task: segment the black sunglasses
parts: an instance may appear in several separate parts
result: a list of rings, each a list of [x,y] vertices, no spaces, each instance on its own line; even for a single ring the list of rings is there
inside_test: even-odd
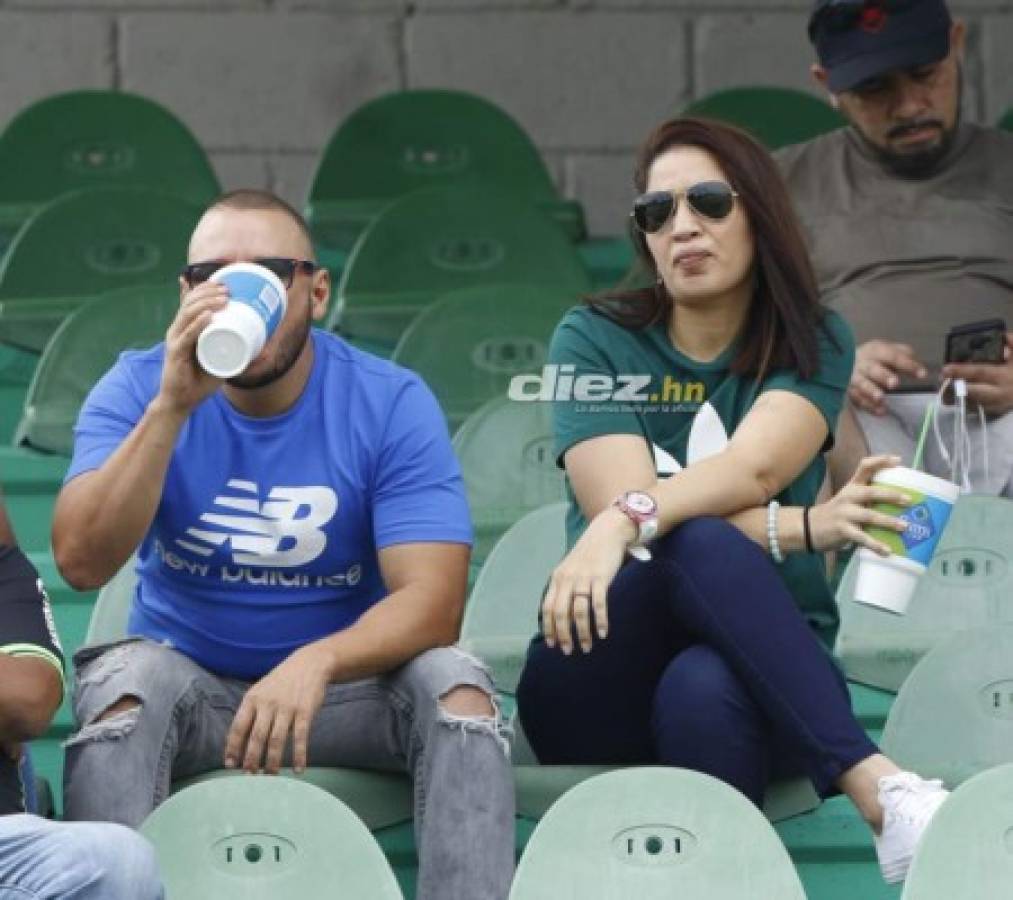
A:
[[[813,12],[809,20],[808,31],[810,40],[815,41],[818,29],[833,32],[844,32],[852,29],[866,17],[875,18],[884,14],[903,11],[917,4],[918,0],[823,0]]]
[[[690,208],[702,217],[716,221],[726,218],[732,211],[735,199],[739,196],[728,184],[720,181],[705,181],[692,185],[682,192],[666,191],[654,191],[643,194],[635,199],[631,216],[639,229],[646,233],[654,233],[663,227],[676,211],[680,194],[684,196]]]
[[[318,266],[312,261],[278,257],[261,257],[250,261],[268,269],[280,279],[286,288],[291,288],[296,271],[308,274],[315,272]],[[180,273],[182,278],[192,287],[205,282],[219,269],[229,263],[219,260],[212,260],[190,264],[184,267]]]

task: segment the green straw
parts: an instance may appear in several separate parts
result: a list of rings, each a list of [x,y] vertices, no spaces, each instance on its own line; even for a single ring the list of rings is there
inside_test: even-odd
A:
[[[912,463],[912,468],[916,470],[921,470],[922,458],[929,428],[935,409],[936,402],[934,399],[927,407],[920,434]]]

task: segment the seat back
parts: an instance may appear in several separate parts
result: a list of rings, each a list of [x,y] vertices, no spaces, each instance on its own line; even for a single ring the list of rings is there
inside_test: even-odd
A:
[[[266,776],[205,780],[171,796],[146,819],[140,830],[153,842],[169,897],[221,900],[272,900],[281,896],[390,900],[404,900],[391,869],[369,831],[347,807],[325,791],[295,779]]]
[[[413,192],[389,205],[359,238],[344,270],[326,326],[354,338],[387,342],[393,347],[415,315],[439,296],[461,288],[494,283],[533,283],[549,285],[575,297],[590,290],[590,281],[576,251],[560,228],[534,206],[494,185],[469,182]]]
[[[583,218],[579,206],[559,199],[546,167],[531,139],[512,117],[486,99],[462,91],[423,89],[394,92],[365,103],[340,124],[324,149],[310,187],[307,211],[316,238],[327,247],[350,249],[362,228],[388,203],[415,190],[472,179],[488,181],[546,210],[566,226],[576,239],[583,236]]]
[[[497,539],[513,524],[531,510],[565,499],[564,478],[554,459],[550,404],[542,402],[515,402],[502,396],[488,402],[468,418],[454,435],[453,445],[460,463],[474,523],[476,535],[473,557],[479,563],[483,561]]]
[[[942,778],[948,785],[956,785],[990,767],[1013,762],[1013,624],[995,625],[958,632],[927,653],[905,681],[890,711],[882,739],[883,751],[904,767],[928,776]]]
[[[961,785],[938,810],[921,838],[905,882],[901,900],[972,900],[1009,897],[1013,881],[1013,765],[1007,764],[982,773]]]
[[[980,626],[1013,622],[1013,504],[1008,499],[968,494],[958,499],[927,572],[922,576],[905,615],[900,616],[853,601],[859,555],[852,558],[838,588],[837,599],[841,620],[835,651],[848,677],[871,686],[897,691],[922,656],[954,632]]]
[[[838,112],[822,100],[810,94],[791,88],[767,86],[749,86],[717,91],[692,103],[684,109],[683,114],[720,120],[747,130],[770,150],[808,140],[847,124]]]
[[[667,900],[674,897],[706,897],[710,900],[755,899],[804,900],[805,894],[788,854],[768,821],[742,794],[715,778],[686,770],[660,767],[618,770],[586,779],[561,797],[538,824],[519,863],[509,900],[628,900]]]
[[[126,636],[130,611],[137,585],[136,558],[133,555],[107,584],[100,590],[93,607],[85,640],[86,646],[112,642]]]
[[[214,198],[221,189],[204,151],[187,127],[168,110],[149,99],[122,91],[80,90],[44,98],[19,112],[0,134],[0,205],[19,204],[40,205],[68,191],[103,185],[131,185],[158,188],[202,204]]]
[[[395,349],[392,359],[422,376],[435,394],[453,430],[486,401],[506,395],[512,379],[517,375],[540,372],[547,359],[549,341],[557,323],[577,298],[567,291],[534,285],[504,284],[465,288],[443,296],[418,315],[402,336]]]
[[[1013,131],[1013,107],[1010,107],[1000,118],[997,123],[998,128],[1008,131]]]
[[[165,286],[142,286],[121,289],[99,296],[65,318],[58,326],[45,347],[26,395],[23,414],[14,441],[47,452],[70,455],[73,449],[73,428],[82,404],[90,390],[124,350],[148,347],[162,340],[178,309],[179,295],[176,286],[168,282]]]
[[[544,506],[526,514],[506,531],[493,547],[481,569],[466,606],[461,632],[462,643],[490,666],[498,689],[509,694],[515,693],[523,665],[528,642],[537,629],[537,614],[544,588],[553,569],[565,555],[565,520],[567,503],[560,502]]]
[[[40,352],[60,321],[86,302],[107,291],[146,284],[174,286],[186,255],[188,242],[201,210],[187,201],[168,194],[135,187],[103,187],[63,195],[40,210],[22,228],[0,263],[0,340]]]

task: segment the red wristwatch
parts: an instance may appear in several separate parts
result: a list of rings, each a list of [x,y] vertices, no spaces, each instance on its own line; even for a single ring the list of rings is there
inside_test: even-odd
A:
[[[637,538],[627,549],[630,554],[641,561],[651,560],[651,554],[645,545],[656,536],[658,530],[657,503],[651,495],[641,491],[629,491],[616,498],[612,505],[627,516],[637,528]]]

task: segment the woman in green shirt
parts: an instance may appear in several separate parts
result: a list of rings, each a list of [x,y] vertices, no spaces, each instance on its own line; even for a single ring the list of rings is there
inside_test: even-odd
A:
[[[875,470],[898,460],[882,457],[864,461],[851,483],[829,502],[814,506],[853,364],[854,342],[843,320],[822,308],[798,224],[778,170],[766,150],[741,131],[717,123],[682,118],[664,123],[647,138],[635,171],[634,241],[655,282],[651,288],[609,294],[567,314],[555,332],[549,357],[556,376],[554,415],[557,454],[567,473],[569,553],[554,572],[543,599],[540,635],[533,641],[517,696],[522,726],[541,762],[557,764],[667,764],[704,771],[733,785],[759,804],[771,777],[804,771],[823,796],[841,790],[849,795],[873,829],[884,878],[902,880],[921,831],[947,794],[939,784],[900,770],[877,750],[851,712],[846,686],[820,639],[830,640],[837,620],[821,554],[851,541],[885,554],[886,548],[861,530],[866,523],[901,529],[903,522],[868,509],[876,501],[902,502],[896,491],[868,484]]]

